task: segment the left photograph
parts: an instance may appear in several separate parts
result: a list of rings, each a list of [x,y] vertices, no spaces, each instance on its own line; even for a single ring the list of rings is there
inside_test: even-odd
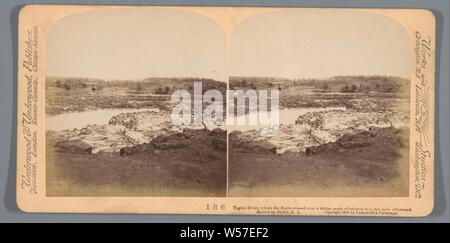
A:
[[[174,106],[179,105],[172,94],[181,92],[195,104],[196,93],[202,95],[209,90],[219,91],[225,97],[227,86],[227,58],[225,37],[221,27],[207,17],[196,13],[179,10],[158,9],[130,10],[107,10],[75,14],[62,18],[48,32],[46,47],[46,163],[46,194],[50,197],[107,197],[111,196],[212,197],[225,197],[227,185],[227,130],[221,122],[205,123],[174,123],[171,114]],[[195,121],[195,108],[182,110],[189,111],[191,118]],[[208,106],[208,101],[202,99],[202,107]]]

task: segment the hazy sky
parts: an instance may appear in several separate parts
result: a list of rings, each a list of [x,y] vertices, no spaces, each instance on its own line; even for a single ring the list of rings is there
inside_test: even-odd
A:
[[[231,75],[246,76],[271,76],[291,78],[320,78],[341,75],[352,75],[356,74],[369,75],[390,75],[406,77],[410,77],[410,53],[409,38],[405,29],[398,23],[386,17],[374,14],[347,12],[337,12],[333,10],[312,10],[300,12],[301,11],[288,11],[259,14],[246,19],[239,24],[233,32],[231,48]]]
[[[202,77],[225,81],[226,55],[225,37],[220,27],[213,20],[198,14],[184,11],[170,10],[107,10],[72,15],[62,19],[52,28],[48,36],[47,49],[47,76],[59,76],[86,77],[108,79],[138,79],[150,77]]]
[[[107,79],[140,79],[150,77],[201,77],[224,81],[227,79],[227,50],[225,36],[219,25],[212,20],[200,14],[176,10],[145,10],[110,10],[82,13],[63,18],[50,30],[47,41],[47,76],[85,77]],[[396,22],[386,17],[374,14],[327,10],[290,10],[255,15],[244,20],[237,25],[231,37],[230,58],[230,76],[264,76],[294,78],[322,78],[340,75],[389,75],[410,77],[410,50],[407,32]]]

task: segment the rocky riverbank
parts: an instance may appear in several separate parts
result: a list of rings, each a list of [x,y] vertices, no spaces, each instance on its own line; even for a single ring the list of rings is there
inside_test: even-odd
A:
[[[353,109],[310,112],[301,115],[297,118],[295,124],[280,125],[276,133],[263,137],[260,130],[244,131],[234,131],[229,134],[229,193],[233,196],[370,196],[390,196],[394,195],[403,196],[408,195],[409,171],[408,165],[409,145],[409,113],[396,108],[388,113],[376,107],[365,107],[360,105]]]
[[[118,153],[121,148],[133,146],[151,142],[155,138],[163,136],[168,136],[182,132],[189,127],[183,126],[177,126],[172,124],[169,112],[161,110],[150,110],[145,111],[126,113],[122,113],[114,116],[109,120],[108,124],[96,125],[88,125],[80,129],[71,129],[59,131],[48,130],[47,136],[50,147],[54,147],[61,151],[88,151],[94,154],[101,152],[107,152]],[[203,126],[191,127],[191,129],[203,129]],[[214,129],[213,126],[208,129]]]
[[[218,128],[212,130],[175,127],[171,126],[164,117],[152,112],[140,112],[124,114],[113,117],[108,125],[92,125],[85,128],[55,132],[47,132],[47,141],[52,145],[47,147],[47,164],[48,184],[47,191],[48,195],[69,196],[174,196],[224,196],[226,189],[226,131]]]
[[[334,142],[346,135],[372,130],[376,128],[395,128],[400,129],[409,127],[409,113],[400,111],[394,116],[381,112],[369,112],[357,111],[353,109],[337,110],[310,112],[300,116],[296,119],[295,124],[290,124],[286,125],[282,124],[278,127],[277,132],[269,136],[262,136],[260,130],[254,130],[242,132],[240,131],[233,131],[230,135],[230,144],[236,144],[236,149],[244,151],[254,145],[246,145],[245,140],[250,144],[254,142],[265,148],[269,151],[276,154],[281,154],[287,152],[306,153],[307,148]]]

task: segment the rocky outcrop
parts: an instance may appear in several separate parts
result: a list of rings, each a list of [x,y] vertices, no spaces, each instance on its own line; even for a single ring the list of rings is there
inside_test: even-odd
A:
[[[247,153],[265,153],[276,154],[277,150],[276,146],[269,142],[265,141],[258,141],[258,140],[251,137],[242,136],[243,132],[235,131],[229,134],[229,140],[232,151],[237,151]]]
[[[81,129],[77,129],[61,131],[53,131],[50,133],[54,142],[66,142],[72,140],[77,140],[89,145],[92,148],[91,153],[106,152],[120,152],[121,148],[134,146],[151,142],[155,138],[161,135],[167,135],[182,131],[182,129],[171,124],[169,114],[161,111],[142,111],[144,112],[122,113],[111,118],[108,125],[89,125]],[[121,153],[127,153],[123,151]]]
[[[356,150],[376,144],[378,146],[382,147],[386,144],[390,144],[391,146],[404,147],[409,147],[409,129],[406,127],[400,128],[386,127],[388,128],[371,127],[366,131],[359,131],[350,133],[344,135],[336,141],[332,143],[323,144],[306,148],[306,155],[311,155],[320,153],[326,151],[330,152],[331,151],[337,154],[342,153],[349,151]]]
[[[324,121],[324,116],[321,114],[323,113],[315,112],[308,112],[307,114],[301,115],[296,119],[295,124],[301,125],[306,124],[310,126],[315,129],[322,128]]]
[[[138,121],[137,113],[122,113],[111,118],[109,122],[109,125],[121,125],[128,129],[136,128]]]
[[[75,140],[71,141],[70,140],[68,141],[60,141],[55,143],[55,146],[59,152],[76,153],[86,153],[88,154],[92,153],[92,146],[91,146],[88,144],[79,140]]]
[[[129,155],[143,152],[146,153],[152,153],[167,152],[179,150],[190,149],[197,151],[202,150],[217,150],[222,152],[226,151],[227,146],[226,139],[226,131],[217,129],[211,131],[206,129],[184,129],[184,131],[176,133],[160,135],[150,141],[150,142],[134,146],[124,147],[119,150],[120,155]]]
[[[281,154],[287,152],[291,152],[305,154],[313,154],[316,146],[332,143],[339,141],[342,147],[351,147],[364,146],[365,141],[351,141],[346,139],[356,133],[363,132],[373,133],[374,129],[389,128],[400,128],[409,126],[409,118],[407,110],[397,109],[392,116],[382,110],[376,111],[372,111],[378,107],[367,104],[359,111],[353,109],[343,110],[339,109],[333,110],[309,112],[301,115],[296,119],[295,124],[284,124],[280,125],[275,135],[267,136],[262,136],[260,131],[253,130],[232,134],[239,137],[241,141],[256,141],[257,144],[246,143],[250,146],[261,146],[262,143],[265,151],[270,145],[275,147],[276,154]],[[240,150],[244,150],[237,146],[236,149]],[[246,150],[253,150],[246,147]]]

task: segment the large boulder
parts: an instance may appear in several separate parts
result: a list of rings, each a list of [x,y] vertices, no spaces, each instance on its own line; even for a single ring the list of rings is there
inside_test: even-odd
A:
[[[138,124],[138,121],[137,114],[133,113],[121,113],[121,114],[114,116],[109,120],[109,125],[121,125],[129,129],[135,128]]]
[[[313,128],[317,129],[322,127],[324,123],[324,118],[322,114],[322,112],[308,112],[308,113],[301,115],[296,119],[295,124],[301,125],[305,124],[309,125]]]
[[[255,141],[253,138],[241,136],[241,133],[236,132],[232,132],[229,137],[230,145],[232,148],[232,150],[247,153],[264,153],[277,154],[277,149],[275,145],[269,142],[265,141]]]
[[[344,134],[343,136],[336,141],[336,144],[340,145],[341,147],[349,149],[353,148],[364,147],[368,146],[371,144],[372,140],[368,139],[373,135],[370,132],[366,131],[359,131],[357,132]]]
[[[119,152],[121,156],[133,154],[137,152],[136,147],[122,147],[124,148],[120,148]]]
[[[221,137],[226,137],[227,131],[220,128],[216,128],[212,130],[209,133],[210,136]]]
[[[55,146],[59,152],[74,153],[82,153],[91,154],[92,152],[92,146],[82,141],[78,140],[73,140],[75,141],[60,141],[55,144]]]
[[[162,150],[179,149],[184,148],[190,145],[190,143],[189,139],[185,138],[183,134],[181,133],[175,133],[177,134],[165,135],[161,135],[155,138],[151,143],[152,145],[158,149]]]

